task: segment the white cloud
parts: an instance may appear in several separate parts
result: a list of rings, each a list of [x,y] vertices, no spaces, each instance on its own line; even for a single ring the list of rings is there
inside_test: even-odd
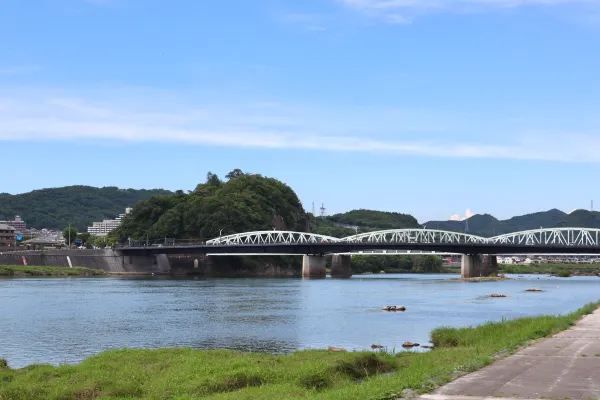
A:
[[[450,221],[463,221],[470,218],[475,215],[477,215],[469,208],[465,211],[464,215],[456,214],[451,215],[449,218]]]
[[[471,139],[453,137],[446,132],[408,137],[403,132],[408,129],[401,119],[387,122],[398,133],[384,136],[376,135],[378,129],[354,131],[353,128],[361,123],[360,116],[350,119],[356,110],[345,110],[346,118],[337,120],[324,111],[297,110],[292,107],[269,101],[232,105],[198,105],[176,100],[172,96],[154,92],[129,95],[113,90],[110,98],[88,95],[70,95],[63,92],[31,92],[20,90],[13,93],[0,93],[0,141],[103,140],[121,142],[158,142],[244,148],[289,149],[346,152],[365,152],[377,154],[483,159],[535,160],[600,163],[600,138],[596,135],[584,134],[552,135],[542,132],[534,134],[513,136],[499,135],[496,143],[486,143],[486,137]],[[369,120],[374,116],[369,114],[362,117]]]
[[[485,11],[515,8],[529,6],[549,6],[572,5],[590,5],[595,6],[600,5],[600,0],[337,0],[346,6],[353,8],[371,15],[380,17],[392,23],[406,23],[416,16],[429,13],[450,12],[464,12]]]

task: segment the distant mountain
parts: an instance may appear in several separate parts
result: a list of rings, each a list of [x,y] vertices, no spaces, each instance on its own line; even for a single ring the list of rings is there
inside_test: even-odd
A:
[[[463,232],[489,237],[506,233],[540,228],[565,227],[579,227],[600,228],[600,212],[594,212],[586,210],[576,210],[569,214],[557,209],[551,209],[551,210],[518,216],[505,220],[499,220],[488,214],[482,214],[475,215],[464,221],[430,221],[425,224],[426,228]]]
[[[11,220],[16,215],[20,215],[25,221],[29,227],[42,228],[62,229],[70,223],[82,232],[91,222],[113,217],[123,212],[126,207],[132,207],[139,201],[147,199],[155,195],[173,194],[169,191],[160,189],[147,190],[123,189],[115,187],[68,186],[59,188],[43,189],[15,195],[4,193],[0,194],[0,220]]]

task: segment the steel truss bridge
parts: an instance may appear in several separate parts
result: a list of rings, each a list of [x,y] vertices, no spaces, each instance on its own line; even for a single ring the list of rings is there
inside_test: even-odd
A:
[[[600,254],[600,229],[582,228],[554,228],[530,230],[500,235],[489,238],[457,232],[429,229],[399,229],[385,230],[363,233],[341,238],[303,232],[283,231],[254,231],[223,236],[200,243],[188,243],[169,241],[156,245],[142,244],[134,244],[117,248],[122,252],[129,255],[173,254],[212,254],[216,255],[255,254],[295,254],[302,255],[345,254],[383,252],[389,253],[408,252],[451,254],[487,254],[491,255],[510,254]]]

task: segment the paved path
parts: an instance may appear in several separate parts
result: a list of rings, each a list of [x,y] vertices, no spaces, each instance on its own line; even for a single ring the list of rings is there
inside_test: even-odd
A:
[[[552,337],[541,341],[514,354],[498,361],[480,370],[462,377],[440,388],[432,394],[422,396],[421,399],[436,400],[481,400],[550,399],[563,400],[567,399],[600,400],[600,308],[592,314],[585,316],[575,326]]]

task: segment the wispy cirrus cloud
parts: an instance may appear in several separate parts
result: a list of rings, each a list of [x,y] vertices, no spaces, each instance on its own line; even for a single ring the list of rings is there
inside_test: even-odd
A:
[[[380,17],[391,23],[404,23],[409,22],[416,16],[432,13],[451,12],[482,12],[505,9],[533,6],[565,6],[569,5],[578,6],[600,6],[600,0],[337,0],[342,4],[373,16]]]
[[[17,75],[28,74],[36,72],[41,70],[41,67],[36,65],[11,65],[7,66],[0,66],[0,76],[12,76]]]
[[[502,142],[487,142],[485,136],[474,139],[435,133],[412,138],[404,134],[405,127],[400,120],[390,122],[397,134],[382,136],[374,132],[353,132],[354,121],[336,121],[337,133],[331,133],[331,119],[305,110],[299,111],[276,102],[257,102],[248,104],[220,105],[173,104],[173,99],[168,97],[161,103],[160,94],[133,96],[122,102],[123,95],[101,99],[50,92],[18,94],[20,95],[0,93],[0,141],[66,141],[99,140],[113,143],[146,142],[256,149],[329,151],[334,152],[357,152],[387,155],[473,159],[497,159],[600,163],[600,136],[587,134],[558,135],[542,132],[527,135],[501,136]]]
[[[326,23],[326,16],[321,14],[312,13],[296,12],[288,12],[277,15],[277,19],[284,24],[289,24],[298,26],[307,31],[318,32],[327,30]]]

